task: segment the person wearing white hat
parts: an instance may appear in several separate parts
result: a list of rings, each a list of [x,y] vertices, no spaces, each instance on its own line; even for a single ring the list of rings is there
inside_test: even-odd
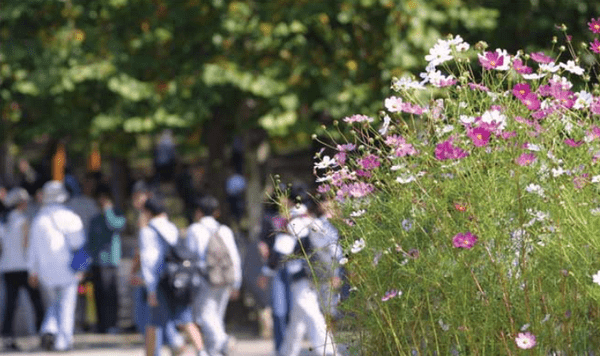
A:
[[[69,196],[62,181],[48,181],[42,188],[43,196],[42,201],[43,205],[33,221],[30,232],[30,243],[28,251],[28,259],[29,281],[32,286],[41,285],[47,293],[49,304],[41,329],[42,339],[42,347],[47,350],[63,351],[72,348],[73,344],[74,318],[76,303],[77,287],[80,276],[71,266],[74,252],[84,245],[85,239],[82,222],[79,216],[67,208],[63,204]]]
[[[32,302],[36,316],[36,326],[38,331],[44,316],[44,309],[41,294],[39,290],[28,285],[28,280],[26,254],[28,226],[29,224],[26,211],[30,197],[24,188],[19,187],[9,190],[4,202],[9,210],[6,223],[5,233],[0,236],[0,242],[3,246],[3,253],[0,257],[0,272],[3,276],[6,294],[6,302],[4,306],[4,318],[1,335],[5,338],[4,347],[9,350],[19,350],[13,337],[13,322],[20,288],[25,288]]]

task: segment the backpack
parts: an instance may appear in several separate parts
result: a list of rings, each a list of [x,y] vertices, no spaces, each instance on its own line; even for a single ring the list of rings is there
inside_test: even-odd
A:
[[[200,289],[202,281],[202,272],[199,266],[199,260],[198,256],[187,248],[179,239],[175,245],[171,245],[155,227],[149,225],[168,246],[159,282],[169,301],[178,306],[187,306],[192,304]]]
[[[227,247],[219,234],[220,226],[212,233],[207,245],[205,257],[206,267],[206,279],[211,285],[217,287],[230,286],[235,282],[235,274],[233,262]]]

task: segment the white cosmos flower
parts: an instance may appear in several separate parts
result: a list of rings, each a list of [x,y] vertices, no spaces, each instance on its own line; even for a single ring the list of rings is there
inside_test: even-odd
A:
[[[527,149],[531,151],[535,151],[537,152],[541,150],[541,147],[538,145],[530,143],[527,144]]]
[[[591,179],[591,182],[594,183],[599,183],[600,181],[600,175],[595,175],[597,176],[593,176]]]
[[[580,76],[584,74],[584,69],[574,63],[576,62],[572,60],[568,60],[567,63],[568,64],[560,63],[559,66],[569,72]]]
[[[389,98],[385,98],[384,105],[388,111],[393,112],[400,112],[402,108],[403,101],[402,98],[396,97],[397,96],[393,96]]]
[[[362,210],[354,211],[349,215],[352,217],[359,217],[365,214],[366,212],[366,210],[362,209],[360,209]]]
[[[582,90],[575,94],[576,98],[575,102],[573,106],[574,109],[580,109],[589,107],[593,99],[593,97],[591,93]]]
[[[593,282],[600,285],[600,271],[597,272],[597,273],[592,276]]]
[[[383,119],[383,124],[381,128],[380,128],[378,132],[383,136],[385,136],[386,135],[389,128],[389,126],[391,122],[391,118],[387,115],[385,115],[385,117]]]
[[[361,251],[365,246],[365,242],[363,238],[360,239],[355,241],[351,249],[351,251],[354,255],[355,254]]]
[[[552,62],[551,63],[545,64],[540,64],[539,67],[541,71],[545,72],[549,72],[553,73],[557,72],[560,68],[559,66]]]
[[[474,123],[475,119],[475,117],[471,116],[464,115],[460,115],[459,118],[460,122],[465,125],[471,124]]]
[[[544,189],[539,185],[531,183],[524,189],[528,192],[536,194],[540,196],[540,197],[544,197]]]
[[[406,176],[400,176],[396,178],[396,181],[399,183],[403,184],[407,184],[416,180],[416,179],[414,175],[410,175]]]
[[[324,156],[321,162],[315,164],[315,167],[321,169],[325,169],[331,166],[333,166],[337,165],[337,163],[335,159],[330,157],[326,155],[327,156]]]
[[[453,59],[453,57],[451,54],[451,50],[447,41],[439,40],[429,51],[429,54],[425,56],[425,60],[434,66],[436,66]]]
[[[527,80],[535,80],[540,79],[546,76],[548,74],[546,73],[541,74],[539,73],[532,73],[530,74],[522,74],[522,77]]]
[[[415,81],[407,77],[404,77],[393,81],[392,85],[392,89],[396,91],[404,90],[413,89],[421,90],[426,88],[420,83],[421,82]]]
[[[501,112],[497,110],[489,110],[484,113],[481,118],[481,121],[488,124],[497,124],[500,131],[503,131],[507,124],[506,121],[507,120],[505,115],[501,114]]]

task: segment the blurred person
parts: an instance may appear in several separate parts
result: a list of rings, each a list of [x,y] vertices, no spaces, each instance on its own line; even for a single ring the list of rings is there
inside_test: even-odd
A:
[[[49,303],[40,331],[42,335],[42,347],[46,350],[64,351],[73,348],[74,321],[78,283],[81,279],[81,272],[76,272],[71,266],[74,252],[80,249],[85,243],[83,224],[80,217],[64,206],[69,194],[61,181],[49,181],[43,185],[43,205],[33,221],[29,235],[30,243],[28,250],[28,259],[29,283],[34,288],[40,285],[44,288],[48,297]]]
[[[281,261],[272,268],[265,264],[262,269],[262,275],[258,280],[259,287],[265,289],[268,284],[268,278],[271,278],[271,301],[273,328],[273,334],[276,351],[280,348],[283,341],[291,310],[291,290],[287,270],[285,267],[285,261]],[[287,221],[280,212],[280,206],[275,201],[268,201],[265,207],[262,223],[260,238],[259,249],[266,264],[274,254],[274,248],[275,238],[278,233],[285,231]],[[278,189],[285,191],[283,186]]]
[[[117,334],[117,328],[118,300],[118,268],[121,257],[121,233],[125,227],[126,220],[122,212],[115,209],[109,186],[101,183],[96,189],[96,198],[102,212],[94,217],[91,221],[88,233],[88,249],[92,258],[91,271],[91,279],[94,285],[94,291],[98,322],[98,332],[103,333]]]
[[[65,181],[65,187],[70,194],[70,197],[65,204],[65,206],[73,211],[81,218],[84,228],[84,236],[88,236],[89,229],[92,218],[101,213],[100,209],[94,197],[97,183],[93,175],[91,174],[87,174],[83,181],[82,187],[80,189],[78,182],[73,178],[67,184]]]
[[[219,201],[213,196],[207,195],[197,201],[195,216],[197,221],[188,228],[187,241],[191,250],[198,254],[200,261],[200,266],[207,276],[203,283],[201,290],[194,303],[194,316],[196,323],[200,326],[205,337],[208,352],[211,356],[226,355],[233,346],[234,339],[227,334],[225,326],[225,315],[229,300],[236,300],[239,296],[242,279],[241,260],[232,230],[225,225],[219,223],[217,219],[220,215]],[[208,274],[212,273],[209,265],[213,257],[220,267],[224,265],[220,262],[227,260],[228,266],[216,272],[223,274],[218,276],[219,282],[215,283]],[[215,246],[226,249],[225,253],[228,257],[221,253],[217,256],[209,256],[211,248],[209,244],[211,239],[220,239]]]
[[[301,349],[301,343],[307,330],[314,355],[332,355],[336,353],[331,333],[327,331],[327,327],[324,316],[319,305],[319,296],[312,282],[312,276],[304,254],[311,256],[315,251],[315,245],[312,241],[311,232],[323,229],[321,222],[312,215],[309,207],[312,202],[304,186],[297,184],[292,186],[291,193],[292,200],[287,200],[289,217],[285,232],[278,233],[275,237],[275,241],[268,265],[273,271],[283,259],[288,259],[286,266],[291,289],[291,308],[290,319],[286,329],[284,339],[280,347],[277,351],[277,355],[284,356],[299,356]],[[298,203],[294,203],[297,199],[301,199]]]
[[[147,225],[140,229],[140,258],[142,275],[146,289],[147,301],[150,309],[145,334],[146,356],[158,356],[161,348],[156,345],[157,331],[164,329],[171,320],[177,325],[182,327],[190,339],[197,351],[199,356],[209,356],[204,349],[201,333],[192,321],[192,314],[191,305],[178,305],[168,298],[168,294],[159,284],[163,266],[169,247],[177,244],[179,237],[178,228],[168,219],[163,202],[155,197],[150,197],[144,204],[143,212],[150,217]]]
[[[8,350],[19,350],[14,339],[13,324],[19,292],[22,287],[26,289],[33,305],[35,312],[36,332],[39,331],[44,315],[44,309],[41,294],[38,288],[31,287],[28,283],[28,278],[26,254],[28,243],[29,220],[26,213],[30,196],[24,188],[18,187],[10,190],[5,199],[6,206],[11,209],[8,215],[4,234],[0,234],[0,243],[3,247],[3,253],[0,257],[0,272],[3,276],[6,294],[6,301],[4,307],[4,318],[2,330],[2,335],[5,339],[4,347]]]
[[[140,272],[141,266],[139,249],[136,249],[130,273],[130,283],[134,288],[134,321],[138,332],[145,333],[149,315],[149,308],[146,299],[146,292],[143,279]],[[133,186],[132,193],[132,205],[136,211],[136,236],[139,236],[139,230],[147,225],[149,216],[143,213],[143,208],[146,201],[152,195],[146,183],[142,180],[138,180]],[[163,338],[173,351],[173,354],[178,355],[182,353],[185,349],[185,341],[182,335],[178,331],[173,321],[169,320],[162,331],[157,329],[155,349],[160,350],[163,344]]]
[[[339,262],[343,257],[343,251],[339,243],[339,236],[338,231],[329,220],[334,217],[335,209],[332,202],[326,200],[317,204],[313,204],[314,208],[312,214],[317,218],[320,223],[320,228],[316,229],[311,232],[311,243],[313,245],[314,254],[318,255],[316,260],[324,265],[319,266],[315,270],[321,283],[319,287],[321,308],[325,314],[333,318],[334,320],[339,318],[339,314],[337,307],[340,300],[340,295],[339,290],[342,285],[342,281],[344,272]]]
[[[176,165],[177,153],[172,130],[166,129],[161,134],[154,150],[154,160],[155,172],[154,185],[164,181],[170,181],[173,179],[173,175]]]

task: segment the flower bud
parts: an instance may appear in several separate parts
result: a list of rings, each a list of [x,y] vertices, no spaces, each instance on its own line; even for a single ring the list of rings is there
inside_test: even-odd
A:
[[[368,141],[371,145],[372,144],[374,143],[374,138],[372,137],[371,138],[370,137]]]
[[[316,140],[317,139],[317,135],[316,134],[312,134],[311,138],[313,139],[311,140]]]
[[[567,31],[567,27],[564,23],[560,25],[559,29],[564,32]]]
[[[560,52],[564,52],[566,49],[566,47],[564,46],[560,46],[559,49]]]
[[[552,41],[553,44],[556,44],[557,42],[557,37],[555,36],[553,36]]]
[[[488,48],[490,46],[484,41],[480,41],[476,43],[474,47],[475,47],[476,50],[481,51],[482,51]]]
[[[334,120],[333,123],[334,126],[338,126],[339,125],[339,121],[338,120]]]

